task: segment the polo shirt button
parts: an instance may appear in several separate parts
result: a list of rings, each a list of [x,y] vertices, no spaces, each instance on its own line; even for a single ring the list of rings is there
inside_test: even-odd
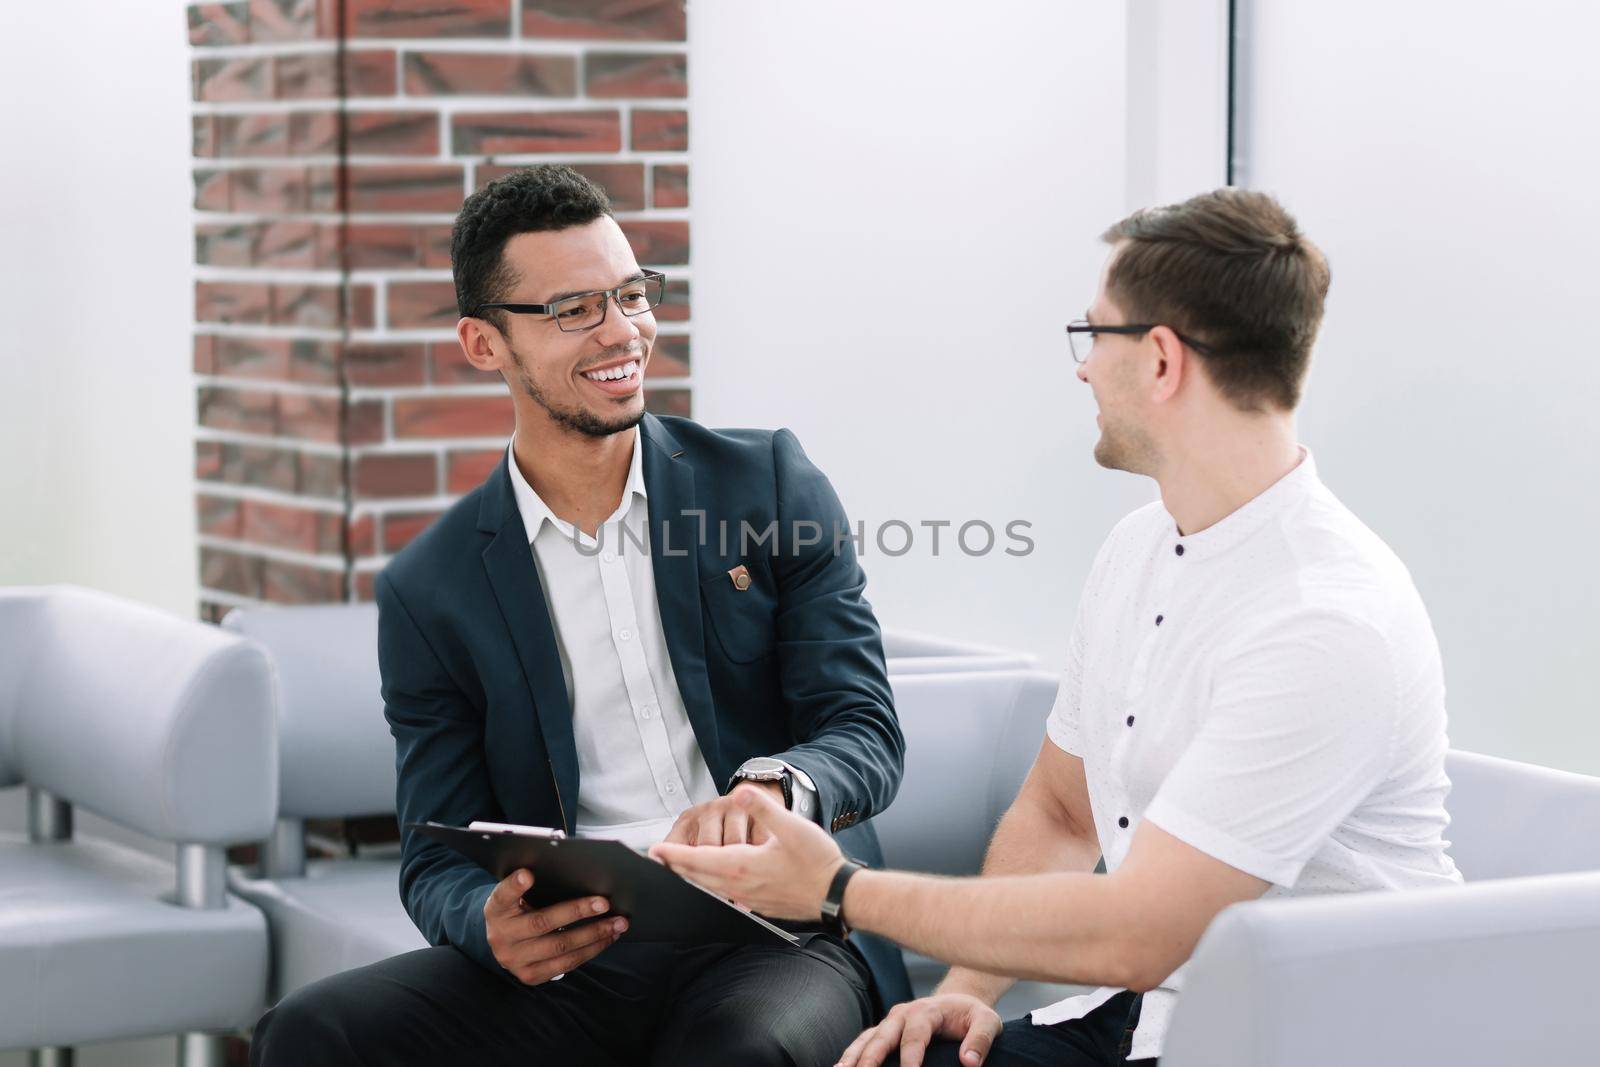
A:
[[[1118,823],[1119,827],[1126,829],[1129,825],[1129,819],[1125,816],[1119,818]]]
[[[618,637],[623,641],[627,641],[633,637],[631,630],[627,629],[623,629],[618,632]]]
[[[1184,546],[1180,543],[1175,546],[1175,551],[1176,555],[1181,557],[1184,553]]]
[[[1126,720],[1126,725],[1131,728],[1135,722],[1135,716],[1129,715]]]
[[[1155,625],[1159,627],[1162,623],[1165,615],[1158,614],[1155,619]]]

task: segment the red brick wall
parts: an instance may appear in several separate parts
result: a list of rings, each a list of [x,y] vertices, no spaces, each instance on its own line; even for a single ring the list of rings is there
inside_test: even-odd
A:
[[[237,0],[189,7],[194,105],[196,465],[202,615],[215,619],[230,606],[258,601],[325,602],[369,598],[375,572],[454,498],[481,480],[504,447],[513,421],[504,383],[467,367],[456,345],[448,253],[450,224],[465,194],[517,166],[542,161],[571,162],[606,187],[642,264],[667,271],[673,280],[646,396],[654,411],[689,412],[689,252],[685,0]]]

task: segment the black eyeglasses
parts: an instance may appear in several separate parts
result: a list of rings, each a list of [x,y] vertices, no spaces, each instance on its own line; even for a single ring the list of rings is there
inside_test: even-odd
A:
[[[1085,363],[1091,353],[1096,333],[1136,336],[1146,333],[1160,324],[1130,325],[1095,325],[1083,320],[1076,320],[1065,327],[1073,359],[1080,364]],[[1196,341],[1175,330],[1173,332],[1184,344],[1205,354],[1216,354],[1212,346]]]
[[[610,303],[614,302],[624,316],[633,317],[649,311],[660,305],[664,297],[666,278],[662,272],[643,270],[639,278],[625,282],[612,289],[579,294],[547,304],[515,303],[484,303],[473,309],[472,316],[480,318],[483,311],[498,310],[519,314],[549,315],[562,332],[577,332],[595,328],[603,322]]]

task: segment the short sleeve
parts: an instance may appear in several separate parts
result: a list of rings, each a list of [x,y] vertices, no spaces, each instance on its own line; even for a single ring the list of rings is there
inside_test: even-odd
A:
[[[1306,612],[1278,620],[1219,662],[1209,706],[1194,737],[1160,787],[1143,817],[1190,845],[1235,868],[1280,886],[1291,887],[1322,843],[1382,782],[1388,770],[1398,709],[1397,685],[1390,648],[1378,630],[1363,620],[1326,612]]]

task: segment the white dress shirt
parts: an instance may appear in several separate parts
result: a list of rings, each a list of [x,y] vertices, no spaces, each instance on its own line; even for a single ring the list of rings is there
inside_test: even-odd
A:
[[[1066,671],[1046,732],[1058,747],[1083,759],[1094,820],[1108,871],[1117,870],[1143,820],[1219,860],[1271,883],[1267,896],[1428,887],[1461,881],[1446,848],[1446,719],[1441,663],[1428,615],[1404,565],[1318,480],[1311,455],[1304,451],[1300,465],[1267,490],[1210,528],[1184,537],[1159,501],[1131,514],[1116,527],[1096,558],[1078,611]],[[1129,1059],[1156,1057],[1184,974],[1182,968],[1145,996]],[[1083,1016],[1119,991],[1106,988],[1031,1013],[1034,1024],[1048,1025]]]
[[[556,517],[524,478],[509,448],[508,455],[514,494],[531,547],[555,633],[569,699],[580,777],[575,823],[578,834],[621,839],[639,849],[663,839],[681,811],[720,795],[693,732],[671,664],[661,622],[650,553],[648,512],[639,431],[635,428],[629,474],[619,506],[592,537]]]

